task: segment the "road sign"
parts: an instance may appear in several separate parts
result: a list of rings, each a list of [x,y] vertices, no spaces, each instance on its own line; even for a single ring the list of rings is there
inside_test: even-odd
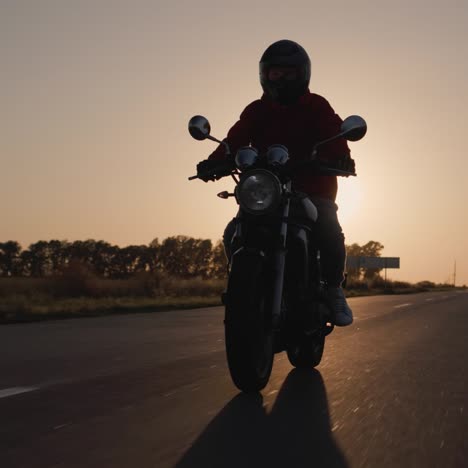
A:
[[[400,268],[400,257],[380,257],[358,256],[348,256],[346,260],[346,266],[349,268],[356,268],[377,269]]]

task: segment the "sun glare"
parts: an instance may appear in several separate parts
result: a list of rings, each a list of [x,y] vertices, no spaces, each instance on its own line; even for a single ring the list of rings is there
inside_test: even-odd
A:
[[[345,179],[343,178],[339,180],[339,185],[337,198],[336,202],[339,208],[339,218],[341,222],[349,221],[356,212],[362,201],[362,190],[358,181],[355,177]]]

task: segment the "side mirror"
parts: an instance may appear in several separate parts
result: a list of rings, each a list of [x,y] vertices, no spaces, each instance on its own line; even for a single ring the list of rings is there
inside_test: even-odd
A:
[[[204,116],[196,115],[190,119],[188,125],[188,129],[190,134],[194,139],[199,140],[203,140],[207,139],[210,135],[211,128],[209,122]]]
[[[353,115],[346,118],[343,122],[341,126],[341,135],[348,140],[353,141],[357,141],[363,138],[367,131],[367,125],[365,120],[361,116]]]

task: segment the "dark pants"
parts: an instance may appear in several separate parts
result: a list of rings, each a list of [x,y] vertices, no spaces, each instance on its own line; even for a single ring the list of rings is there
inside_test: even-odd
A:
[[[312,199],[318,211],[318,219],[313,228],[320,253],[322,272],[323,277],[327,282],[329,286],[340,286],[344,278],[343,275],[346,256],[343,232],[337,217],[337,205],[331,200],[316,198]],[[230,258],[230,243],[235,231],[236,225],[234,218],[227,225],[224,232],[223,239],[226,255]]]

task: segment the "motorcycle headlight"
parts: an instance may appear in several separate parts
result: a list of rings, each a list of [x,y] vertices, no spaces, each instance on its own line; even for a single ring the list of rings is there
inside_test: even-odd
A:
[[[275,209],[280,202],[282,190],[280,181],[274,174],[266,170],[260,169],[249,171],[241,180],[236,189],[236,196],[241,208],[251,214],[265,214]]]
[[[241,170],[244,170],[253,165],[257,160],[258,156],[258,152],[256,148],[248,146],[240,148],[237,153],[235,159],[236,166]]]

